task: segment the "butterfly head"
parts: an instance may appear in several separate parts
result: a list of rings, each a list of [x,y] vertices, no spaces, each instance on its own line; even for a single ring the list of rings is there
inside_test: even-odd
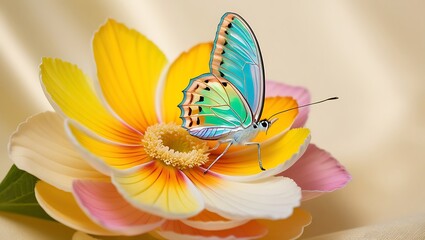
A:
[[[278,118],[276,118],[269,120],[267,119],[263,119],[258,122],[257,125],[260,131],[265,131],[267,135],[267,132],[270,127],[277,119]]]

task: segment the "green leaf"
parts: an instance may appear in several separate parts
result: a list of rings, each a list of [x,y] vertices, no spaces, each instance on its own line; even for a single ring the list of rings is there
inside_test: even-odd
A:
[[[36,182],[39,180],[30,174],[17,168],[14,164],[9,171],[6,176],[0,184],[0,211],[5,211],[40,218],[55,221],[41,208],[36,199],[34,190]]]

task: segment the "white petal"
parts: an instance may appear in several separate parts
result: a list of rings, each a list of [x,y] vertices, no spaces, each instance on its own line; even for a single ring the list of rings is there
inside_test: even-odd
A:
[[[17,167],[58,188],[65,191],[71,191],[72,187],[72,181],[76,179],[106,179],[106,177],[94,169],[88,164],[81,157],[67,137],[64,130],[64,121],[58,114],[51,112],[46,112],[31,117],[25,122],[19,125],[18,129],[11,137],[9,144],[9,155]]]
[[[293,208],[299,206],[301,197],[301,189],[296,185],[294,181],[288,178],[280,177],[271,177],[252,182],[239,182],[227,180],[212,172],[203,175],[203,170],[199,169],[186,172],[187,176],[192,180],[204,196],[206,205],[206,209],[219,214],[224,217],[232,219],[251,219],[255,218],[272,219],[281,219],[289,217],[293,213]]]

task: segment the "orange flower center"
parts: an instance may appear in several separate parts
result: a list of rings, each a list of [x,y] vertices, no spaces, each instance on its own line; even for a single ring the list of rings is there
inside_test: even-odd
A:
[[[146,153],[153,159],[164,162],[166,164],[181,169],[181,170],[202,165],[208,161],[208,152],[207,154],[208,147],[206,142],[192,136],[188,132],[178,125],[170,123],[171,124],[158,124],[148,127],[142,140]]]

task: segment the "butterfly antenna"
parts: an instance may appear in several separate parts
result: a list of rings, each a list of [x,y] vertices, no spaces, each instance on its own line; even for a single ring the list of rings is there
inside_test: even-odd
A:
[[[340,98],[337,97],[332,97],[319,101],[303,105],[291,108],[278,112],[269,117],[268,119],[270,119],[275,116],[282,113],[297,109],[313,105],[321,103],[332,100],[336,100]]]

